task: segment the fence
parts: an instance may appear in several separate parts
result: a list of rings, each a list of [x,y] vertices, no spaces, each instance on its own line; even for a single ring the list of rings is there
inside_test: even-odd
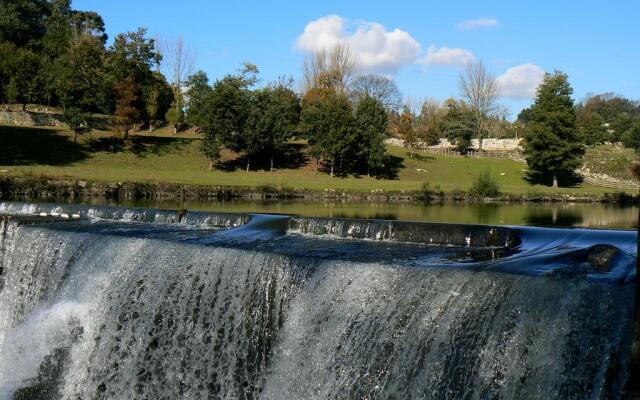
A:
[[[583,176],[585,182],[595,186],[617,189],[626,190],[631,190],[636,191],[640,190],[640,185],[632,182],[616,182],[603,180],[590,177],[586,176]]]
[[[522,163],[527,163],[520,151],[478,151],[470,150],[463,154],[453,149],[427,147],[422,149],[424,152],[441,155],[449,157],[487,158],[502,159],[507,159]],[[633,182],[623,181],[612,181],[599,179],[583,175],[584,182],[596,186],[621,190],[636,191],[640,191],[640,185]]]
[[[424,152],[451,157],[481,158],[507,159],[523,163],[526,162],[521,152],[517,151],[480,151],[470,150],[462,154],[462,153],[452,149],[442,148],[427,147],[422,149]]]

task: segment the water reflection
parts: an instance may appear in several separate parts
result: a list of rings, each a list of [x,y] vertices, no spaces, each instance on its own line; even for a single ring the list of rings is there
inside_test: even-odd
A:
[[[526,218],[527,225],[548,227],[559,226],[582,226],[583,222],[583,218],[579,211],[580,210],[568,209],[563,209],[556,206],[551,206],[547,209],[543,209],[539,208],[528,210],[529,212]]]
[[[460,223],[544,226],[549,227],[580,227],[618,229],[631,229],[637,227],[638,206],[615,206],[596,203],[592,204],[541,204],[537,203],[495,204],[442,203],[426,204],[419,203],[324,201],[286,201],[264,200],[260,201],[240,200],[222,201],[182,200],[117,200],[91,199],[83,203],[97,205],[111,205],[127,207],[147,207],[201,211],[243,212],[256,213],[293,214],[322,217],[376,219]]]

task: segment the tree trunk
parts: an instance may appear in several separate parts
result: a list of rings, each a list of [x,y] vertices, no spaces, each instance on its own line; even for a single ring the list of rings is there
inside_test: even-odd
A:
[[[334,174],[334,159],[331,160],[330,177],[333,178]]]
[[[248,157],[247,156],[246,172],[249,172],[250,168],[250,158]]]
[[[153,125],[152,121],[149,121],[149,133],[152,133],[153,131]]]
[[[74,144],[77,144],[77,138],[78,136],[77,132],[74,131]]]
[[[553,178],[553,186],[551,187],[555,188],[558,188],[558,180],[556,175],[554,173]]]
[[[23,103],[22,106],[22,111],[25,112],[26,112],[26,103]]]
[[[315,161],[316,161],[315,164],[315,174],[319,173],[318,172],[319,166],[319,158],[316,158]]]
[[[274,157],[272,153],[270,161],[270,172],[273,172],[274,168]]]
[[[210,160],[209,167],[209,171],[212,171],[213,169],[213,160]]]

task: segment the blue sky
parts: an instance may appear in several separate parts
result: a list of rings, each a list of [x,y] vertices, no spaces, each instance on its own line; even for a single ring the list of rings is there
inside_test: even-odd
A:
[[[419,99],[430,97],[442,99],[458,95],[457,74],[469,60],[483,60],[499,78],[505,94],[501,101],[511,109],[512,117],[531,102],[531,94],[543,71],[562,70],[568,74],[578,100],[588,93],[614,92],[640,100],[640,41],[637,36],[640,23],[640,2],[634,0],[616,1],[443,1],[258,1],[74,0],[73,8],[98,11],[104,18],[110,36],[142,26],[147,27],[151,36],[174,37],[181,35],[198,54],[197,68],[206,71],[212,79],[234,71],[246,60],[259,65],[263,83],[284,75],[300,78],[302,62],[307,52],[339,42],[346,43],[358,56],[364,70],[393,76],[404,95]]]

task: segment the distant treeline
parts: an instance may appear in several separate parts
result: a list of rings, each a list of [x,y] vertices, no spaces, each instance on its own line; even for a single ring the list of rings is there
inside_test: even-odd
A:
[[[224,147],[243,156],[249,171],[253,160],[268,161],[272,169],[276,157],[292,139],[302,139],[310,156],[331,175],[349,173],[391,177],[394,162],[386,151],[384,140],[392,135],[404,139],[410,158],[419,146],[448,138],[464,153],[470,147],[471,139],[491,137],[523,137],[530,168],[539,179],[550,183],[571,175],[586,146],[609,142],[621,142],[640,151],[640,105],[635,101],[612,94],[594,95],[574,105],[567,76],[559,72],[547,74],[533,106],[522,111],[515,122],[508,121],[505,109],[499,103],[501,87],[482,62],[471,63],[459,76],[461,99],[450,98],[444,101],[405,99],[393,81],[385,76],[358,74],[358,61],[347,47],[341,45],[311,55],[305,61],[301,83],[296,85],[291,77],[258,86],[258,67],[248,62],[237,72],[211,82],[204,71],[194,71],[195,57],[181,39],[160,43],[148,37],[146,29],[118,34],[108,47],[103,18],[97,12],[73,10],[70,0],[0,0],[0,102],[22,104],[34,103],[62,107],[66,123],[79,135],[89,130],[90,113],[111,114],[116,132],[126,140],[131,131],[169,123],[177,132],[191,127],[203,134],[203,151],[214,165]]]

